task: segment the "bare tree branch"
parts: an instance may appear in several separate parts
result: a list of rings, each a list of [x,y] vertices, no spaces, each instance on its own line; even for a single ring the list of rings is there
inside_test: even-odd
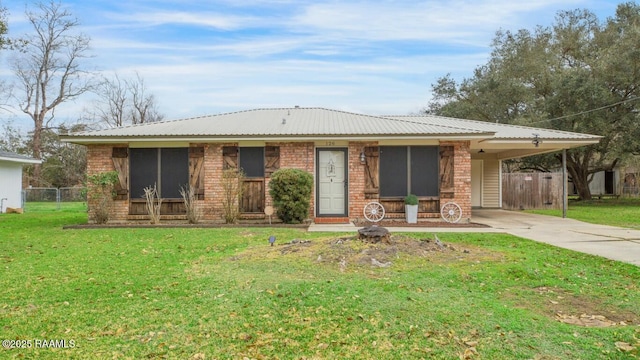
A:
[[[127,86],[132,98],[132,113],[131,118],[133,124],[140,124],[150,122],[160,121],[162,117],[158,112],[156,108],[154,94],[146,94],[146,87],[144,83],[144,79],[136,72],[136,79],[132,81],[127,82]]]
[[[111,127],[117,127],[129,124],[140,124],[148,122],[160,121],[163,117],[158,111],[155,102],[155,98],[152,94],[148,94],[143,78],[137,73],[135,79],[127,80],[121,80],[117,73],[112,79],[105,78],[96,92],[99,97],[99,99],[92,115],[101,123]]]
[[[111,79],[104,79],[98,88],[97,94],[99,97],[98,104],[95,108],[97,118],[100,122],[112,127],[119,127],[125,125],[127,118],[127,104],[128,100],[127,89],[117,74]]]
[[[79,21],[58,2],[37,3],[35,11],[27,10],[26,16],[34,31],[17,41],[23,45],[11,65],[13,71],[17,79],[19,88],[14,95],[22,112],[28,115],[34,121],[33,146],[33,157],[41,159],[42,131],[51,125],[55,118],[55,108],[63,103],[75,99],[93,88],[91,73],[82,69],[81,62],[88,55],[90,39],[85,35],[74,31],[79,25]],[[35,166],[34,177],[39,178],[39,167]]]

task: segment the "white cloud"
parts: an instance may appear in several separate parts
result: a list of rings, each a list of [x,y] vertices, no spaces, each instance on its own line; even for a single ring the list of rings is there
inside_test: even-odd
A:
[[[525,18],[532,12],[560,6],[558,1],[530,1],[524,2],[508,0],[500,1],[420,1],[340,2],[320,3],[308,6],[303,13],[295,17],[293,22],[298,28],[330,34],[334,36],[352,37],[371,40],[428,40],[440,42],[458,42],[465,43],[474,42],[480,46],[486,46],[487,31],[492,32],[501,27],[510,27],[532,19]],[[577,1],[565,1],[565,3],[577,3]]]
[[[256,22],[257,18],[255,17],[238,16],[212,12],[207,12],[203,13],[199,12],[175,11],[158,11],[156,12],[140,12],[127,14],[111,13],[106,14],[107,17],[129,27],[150,26],[157,27],[170,24],[207,27],[226,30],[234,30],[247,27]]]
[[[499,28],[513,30],[551,24],[556,11],[601,4],[592,0],[534,0],[523,2],[510,0],[398,1],[328,1],[258,0],[237,1],[227,0],[205,2],[193,0],[180,1],[90,2],[79,0],[66,0],[83,25],[83,31],[92,37],[93,58],[92,65],[109,75],[117,72],[126,76],[139,72],[151,92],[156,95],[160,109],[169,118],[187,117],[259,107],[284,106],[318,106],[374,114],[404,114],[418,111],[428,104],[432,82],[450,72],[455,79],[471,76],[474,68],[484,63],[489,56],[491,39]],[[85,104],[80,102],[62,107],[57,116],[74,118]],[[9,4],[16,28],[24,29],[25,22],[14,19],[23,13],[24,7]],[[606,15],[612,15],[612,7],[608,6]]]

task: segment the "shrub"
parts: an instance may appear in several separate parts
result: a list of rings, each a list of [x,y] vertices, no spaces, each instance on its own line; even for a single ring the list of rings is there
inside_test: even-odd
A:
[[[278,216],[284,223],[300,223],[307,219],[313,185],[313,176],[307,172],[297,169],[281,169],[273,173],[269,186],[270,194],[277,211]]]
[[[151,186],[143,188],[146,202],[147,213],[148,213],[151,224],[159,224],[161,215],[161,208],[162,200],[159,195],[155,182],[152,188]]]
[[[90,217],[98,224],[105,224],[109,221],[114,201],[116,195],[115,190],[115,186],[119,181],[117,171],[111,171],[109,172],[103,172],[88,176],[87,179],[87,196],[90,203]]]
[[[180,186],[180,193],[184,201],[187,219],[190,224],[196,224],[200,221],[202,213],[198,205],[195,189],[188,185]]]
[[[418,205],[418,198],[417,196],[413,194],[410,194],[406,196],[404,200],[406,205]]]

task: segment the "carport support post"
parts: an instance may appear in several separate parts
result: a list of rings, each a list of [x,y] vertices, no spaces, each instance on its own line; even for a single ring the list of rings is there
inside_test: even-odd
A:
[[[562,182],[563,198],[563,202],[562,217],[565,218],[567,217],[568,198],[567,189],[567,184],[568,180],[567,175],[567,154],[566,149],[563,149],[562,156]]]

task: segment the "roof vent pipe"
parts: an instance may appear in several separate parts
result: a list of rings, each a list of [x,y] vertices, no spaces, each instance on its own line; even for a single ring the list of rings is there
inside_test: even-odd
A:
[[[283,117],[282,122],[283,125],[286,124],[286,118],[284,118]]]

